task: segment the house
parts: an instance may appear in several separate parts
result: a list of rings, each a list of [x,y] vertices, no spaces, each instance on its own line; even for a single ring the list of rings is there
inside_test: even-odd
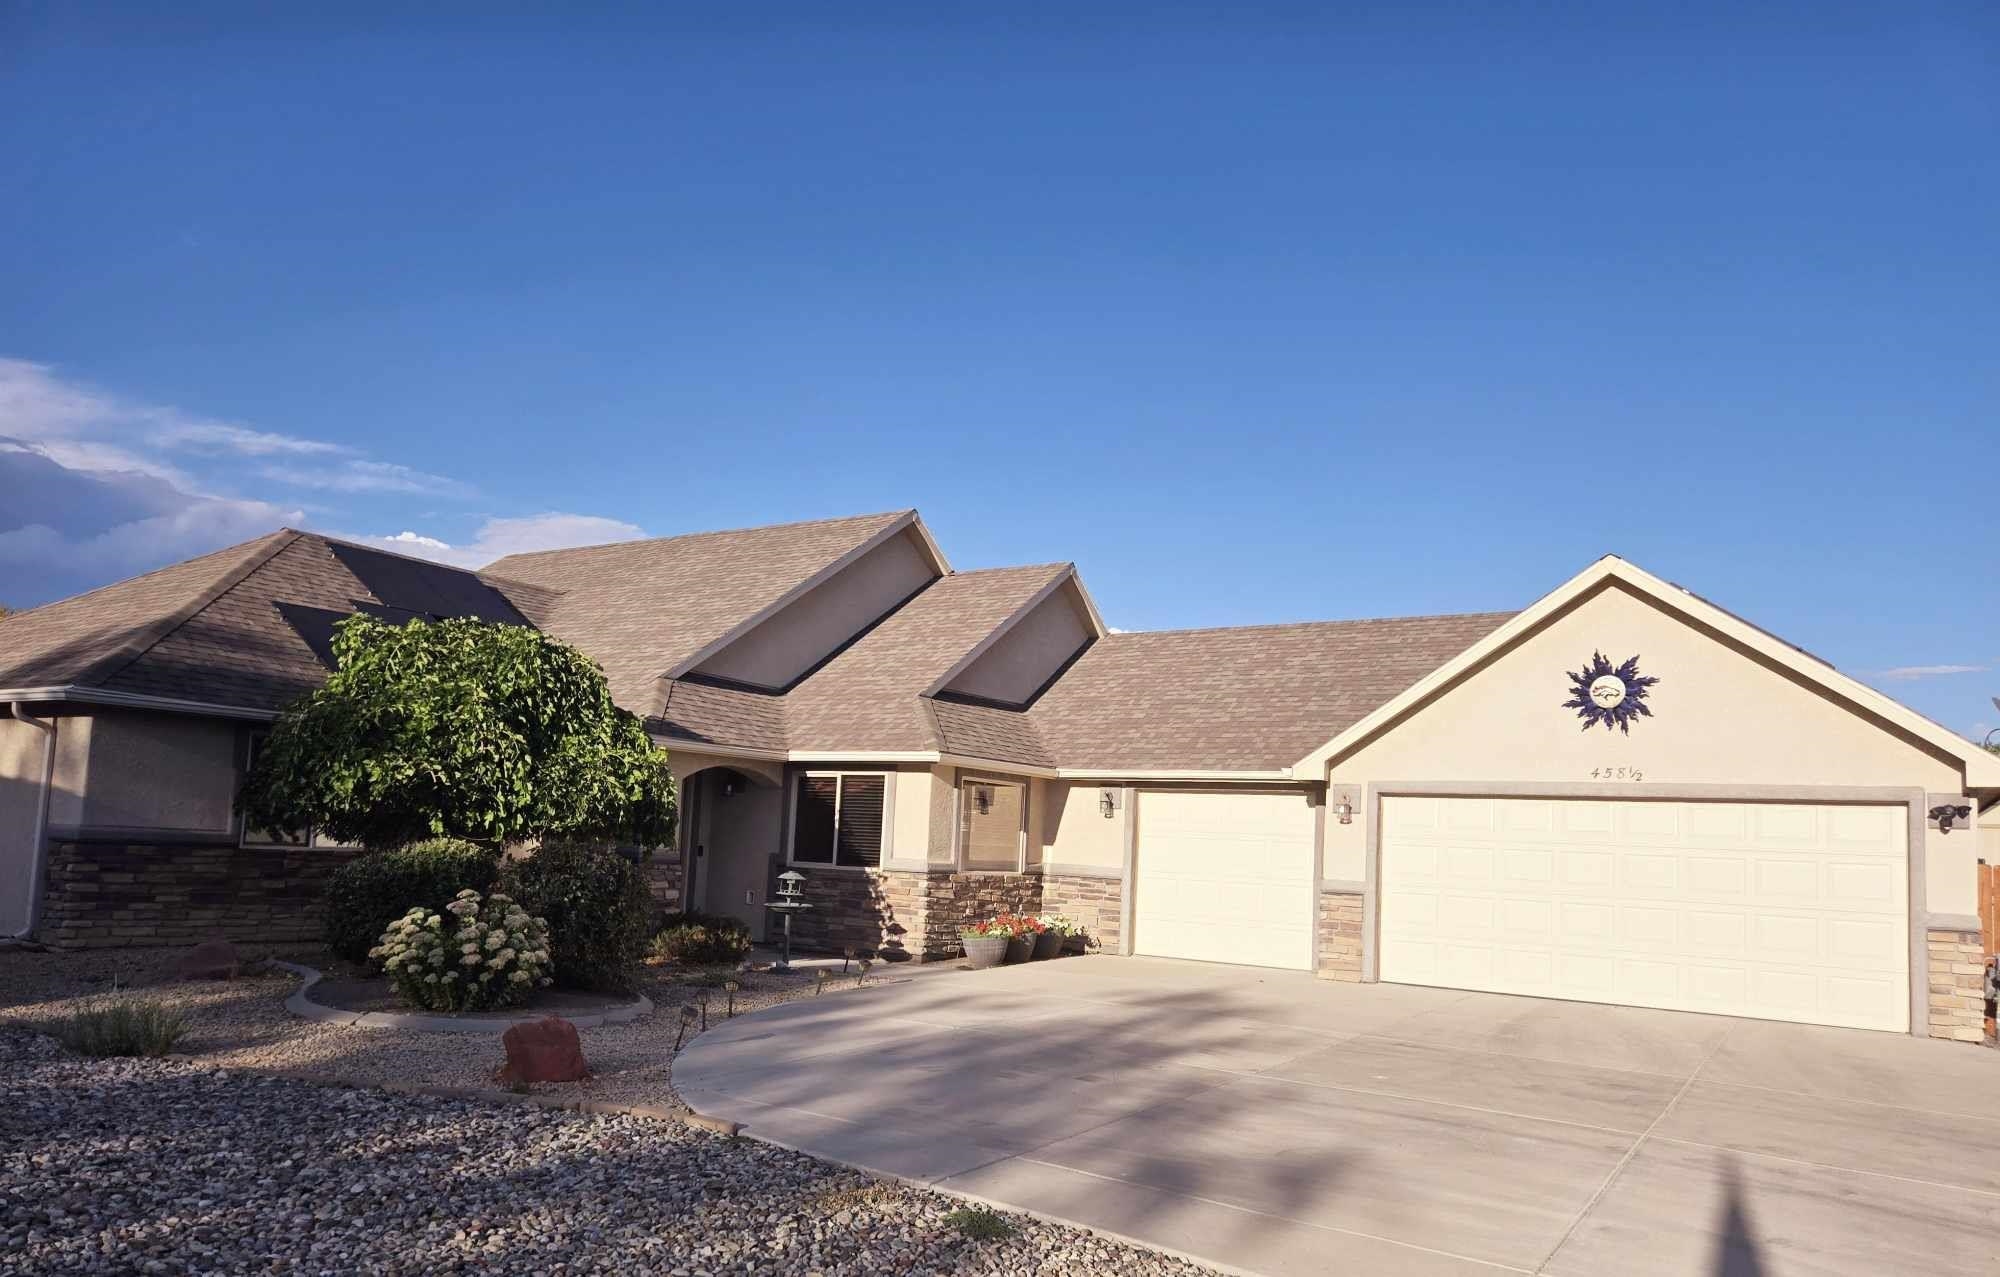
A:
[[[1396,981],[1967,1038],[1980,1034],[1977,831],[1952,812],[2000,799],[2000,759],[1702,598],[1607,556],[1520,612],[1126,634],[1109,633],[1071,563],[954,572],[914,510],[515,556],[472,574],[292,530],[10,618],[0,638],[0,927],[68,946],[177,942],[221,930],[252,939],[310,939],[318,885],[351,848],[276,844],[233,820],[230,801],[263,722],[324,675],[331,624],[342,615],[475,616],[535,625],[597,659],[618,702],[643,717],[682,786],[681,837],[649,862],[660,903],[738,915],[763,935],[777,872],[797,868],[812,906],[794,925],[801,943],[927,960],[953,953],[962,922],[999,911],[1059,911],[1079,919],[1106,950],[1311,971],[1331,979]]]

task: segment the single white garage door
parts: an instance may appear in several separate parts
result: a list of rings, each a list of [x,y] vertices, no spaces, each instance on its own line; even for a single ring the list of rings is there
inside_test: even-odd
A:
[[[1134,952],[1146,955],[1297,969],[1310,968],[1314,907],[1314,811],[1302,794],[1146,791],[1137,796],[1138,839],[1134,896]]]
[[[1380,978],[1400,982],[1896,1031],[1909,1029],[1907,808],[1890,806],[1393,797],[1383,799],[1380,870]]]

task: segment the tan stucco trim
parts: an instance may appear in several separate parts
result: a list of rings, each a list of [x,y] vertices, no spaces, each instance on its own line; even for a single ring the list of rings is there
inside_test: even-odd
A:
[[[1322,775],[1332,760],[1374,736],[1442,692],[1560,612],[1576,604],[1605,583],[1615,581],[1656,602],[1671,613],[1717,633],[1806,682],[1813,683],[1857,709],[1878,718],[1961,764],[1968,787],[2000,787],[2000,759],[1946,728],[1704,600],[1615,556],[1603,557],[1467,649],[1300,760],[1291,770],[1300,775]]]
[[[1295,778],[1293,769],[1259,770],[1222,770],[1139,768],[1116,769],[1094,768],[1057,768],[1054,774],[1058,779],[1086,781],[1186,781],[1269,785],[1274,782],[1292,782]]]
[[[1319,893],[1324,894],[1342,894],[1355,895],[1366,894],[1368,884],[1364,881],[1337,879],[1326,879],[1322,878],[1319,883]]]
[[[1739,786],[1703,784],[1668,786],[1617,784],[1589,787],[1558,783],[1508,782],[1462,783],[1404,782],[1369,782],[1364,803],[1365,824],[1362,982],[1378,982],[1381,799],[1391,796],[1533,798],[1588,800],[1791,802],[1822,804],[1900,805],[1907,807],[1907,885],[1910,1004],[1909,1035],[1928,1037],[1928,967],[1925,856],[1926,811],[1924,790],[1892,787]]]
[[[1119,954],[1130,957],[1134,951],[1134,913],[1138,835],[1136,787],[1128,785],[1121,788],[1121,809],[1125,818],[1123,824],[1122,887],[1120,901],[1120,937]]]
[[[1113,867],[1055,862],[1029,866],[1027,873],[1049,877],[1080,877],[1110,880],[1121,880],[1126,876],[1123,867]]]
[[[670,680],[682,678],[821,584],[880,545],[909,529],[919,529],[921,542],[940,576],[951,571],[936,543],[923,528],[916,510],[910,508],[884,527],[694,653],[663,675]]]
[[[1983,932],[1983,923],[1977,915],[1970,915],[1932,912],[1927,915],[1927,926],[1929,930],[1958,932],[1978,934]]]

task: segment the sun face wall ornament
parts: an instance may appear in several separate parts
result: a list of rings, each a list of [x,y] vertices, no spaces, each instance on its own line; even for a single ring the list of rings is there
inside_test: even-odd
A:
[[[1641,676],[1636,655],[1616,667],[1600,652],[1594,652],[1592,662],[1583,669],[1570,675],[1572,696],[1562,707],[1575,709],[1582,721],[1581,730],[1587,731],[1599,723],[1608,731],[1615,727],[1621,732],[1629,735],[1630,722],[1637,717],[1652,717],[1651,710],[1645,703],[1649,689],[1659,681],[1657,677]]]

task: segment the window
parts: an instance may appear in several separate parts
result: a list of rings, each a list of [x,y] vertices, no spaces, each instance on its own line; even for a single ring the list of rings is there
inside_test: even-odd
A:
[[[317,826],[309,826],[299,834],[289,837],[277,831],[252,828],[245,826],[239,844],[245,847],[293,847],[308,846],[321,849],[357,849],[360,844],[344,843],[336,840]],[[254,767],[268,738],[268,731],[259,729],[249,733],[244,753],[243,773],[239,778],[239,785]]]
[[[959,841],[965,869],[1019,872],[1024,869],[1026,787],[1019,783],[967,778],[962,785]]]
[[[246,822],[242,832],[241,843],[244,847],[259,846],[305,846],[311,841],[311,833],[309,829],[298,835],[288,836],[278,831],[252,828]],[[268,730],[255,730],[248,735],[244,754],[243,779],[254,769],[268,738]]]
[[[795,863],[864,867],[880,865],[884,834],[885,777],[879,774],[810,773],[799,777],[795,799],[792,858]]]

